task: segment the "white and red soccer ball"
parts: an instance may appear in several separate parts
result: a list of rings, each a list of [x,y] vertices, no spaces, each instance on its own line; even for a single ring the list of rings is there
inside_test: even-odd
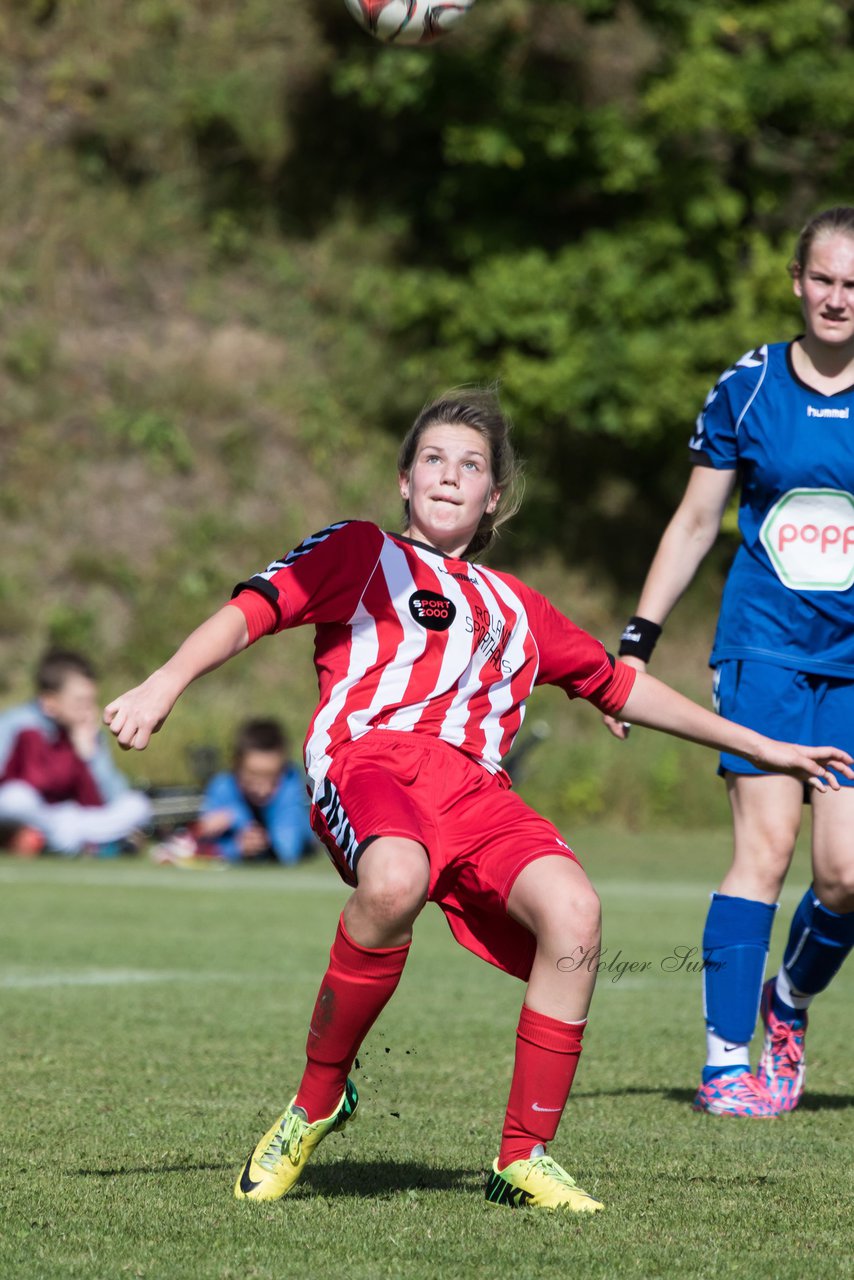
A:
[[[410,45],[430,42],[454,28],[466,15],[476,0],[345,0],[346,7],[358,23],[374,37],[384,42]]]

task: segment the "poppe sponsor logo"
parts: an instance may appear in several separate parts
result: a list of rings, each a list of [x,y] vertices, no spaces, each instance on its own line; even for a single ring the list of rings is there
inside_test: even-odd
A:
[[[414,620],[427,629],[437,631],[446,631],[451,625],[456,615],[456,607],[451,600],[435,592],[423,590],[413,593],[409,600],[409,610]]]
[[[845,525],[832,523],[820,526],[812,523],[799,525],[791,522],[784,522],[779,526],[777,534],[778,550],[783,552],[787,545],[800,542],[806,546],[817,544],[817,549],[822,556],[841,543],[843,553],[847,554],[854,543],[854,525]]]
[[[791,490],[781,498],[767,515],[760,531],[761,541],[780,580],[791,589],[840,591],[848,589],[854,581],[854,496],[845,491],[826,489]]]

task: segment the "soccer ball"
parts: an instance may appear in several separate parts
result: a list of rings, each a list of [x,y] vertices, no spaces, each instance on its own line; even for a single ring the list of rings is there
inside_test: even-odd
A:
[[[346,7],[358,23],[373,36],[384,42],[410,45],[430,42],[456,26],[473,6],[475,0],[345,0]]]

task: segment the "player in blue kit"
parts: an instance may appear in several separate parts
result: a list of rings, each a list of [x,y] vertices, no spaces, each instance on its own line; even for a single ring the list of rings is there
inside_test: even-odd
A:
[[[690,443],[693,471],[680,505],[662,537],[633,616],[623,634],[619,654],[630,664],[645,670],[662,626],[716,539],[725,507],[736,484],[740,486],[739,524],[742,540],[726,583],[711,657],[716,707],[725,717],[770,735],[806,742],[835,741],[850,751],[854,737],[854,206],[827,209],[803,227],[791,268],[795,296],[801,300],[805,332],[791,342],[762,345],[739,359],[710,391]],[[719,771],[726,779],[734,823],[734,859],[710,905],[703,939],[707,1060],[693,1107],[719,1115],[768,1118],[796,1107],[804,1086],[807,1007],[837,973],[854,941],[854,785],[841,777],[841,790],[811,797],[813,882],[794,914],[781,970],[762,986],[776,902],[793,854],[804,802],[803,786],[789,778],[774,777],[729,754],[721,754]],[[757,1072],[750,1071],[749,1047],[760,1008],[766,1033]],[[628,727],[606,716],[611,731],[624,738]]]

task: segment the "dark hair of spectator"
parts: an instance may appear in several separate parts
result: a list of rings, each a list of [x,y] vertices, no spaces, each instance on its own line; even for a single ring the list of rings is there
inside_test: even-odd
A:
[[[35,678],[36,689],[39,694],[60,692],[71,675],[80,675],[93,682],[96,678],[95,670],[91,662],[81,654],[68,650],[53,648],[45,652],[38,663]]]
[[[273,719],[257,718],[245,722],[239,729],[235,740],[234,755],[235,766],[239,764],[250,751],[277,752],[287,756],[289,749],[289,743],[283,727],[278,721]]]

